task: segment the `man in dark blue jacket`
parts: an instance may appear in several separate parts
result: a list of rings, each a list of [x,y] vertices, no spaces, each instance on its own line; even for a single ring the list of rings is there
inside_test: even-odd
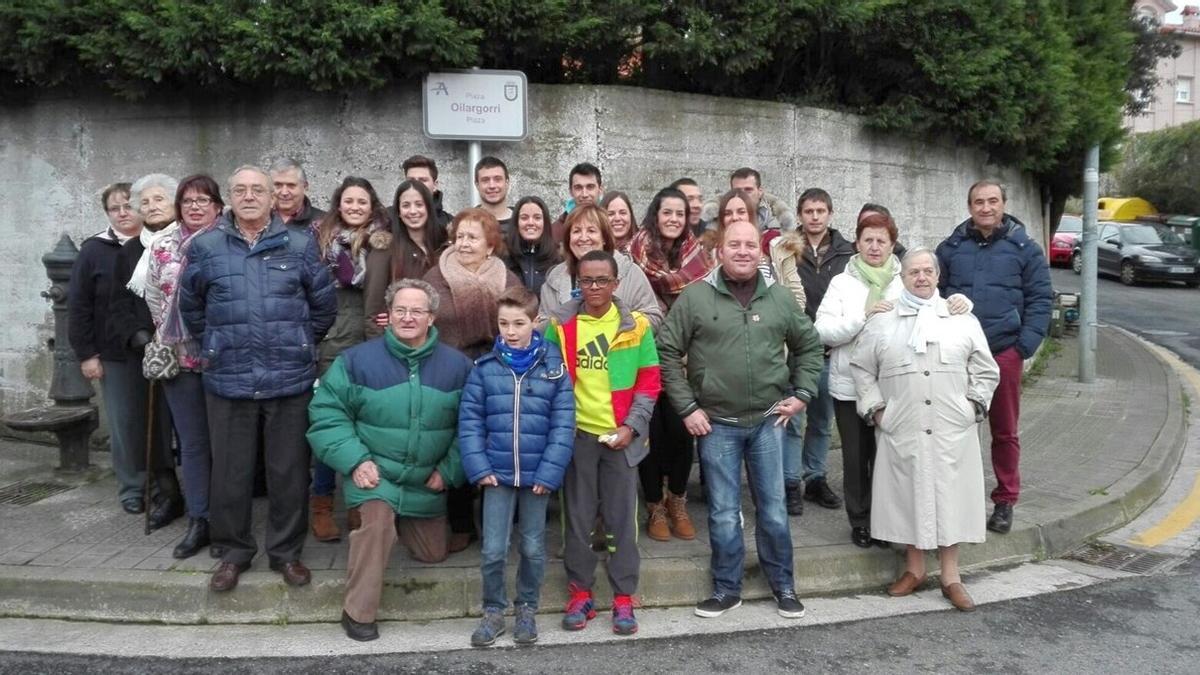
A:
[[[232,212],[221,216],[213,230],[196,236],[188,253],[180,288],[180,309],[190,332],[200,340],[213,457],[210,521],[212,543],[226,550],[209,586],[215,592],[232,590],[256,553],[256,542],[249,528],[255,464],[261,419],[270,505],[265,542],[270,568],[281,573],[289,585],[306,585],[312,577],[300,560],[307,524],[309,448],[305,435],[308,424],[307,409],[316,375],[316,345],[334,322],[337,304],[334,285],[318,253],[317,241],[305,230],[289,228],[271,210],[271,181],[258,167],[242,166],[229,178]]]
[[[1006,192],[1001,184],[993,180],[980,180],[968,190],[968,208],[972,218],[963,222],[935,250],[941,270],[940,292],[944,298],[954,293],[963,293],[974,302],[974,313],[981,323],[1000,371],[1000,381],[989,411],[992,462],[998,485],[990,494],[995,507],[987,526],[992,532],[1007,533],[1012,526],[1012,511],[1019,495],[1019,407],[1023,360],[1033,356],[1045,335],[1049,324],[1053,292],[1047,263],[1042,250],[1028,234],[1022,222],[1005,212]]]

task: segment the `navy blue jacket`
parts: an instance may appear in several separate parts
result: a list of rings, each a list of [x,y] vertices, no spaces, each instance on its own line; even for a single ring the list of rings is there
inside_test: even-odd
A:
[[[228,399],[267,399],[296,395],[311,389],[316,376],[316,345],[332,325],[337,313],[336,289],[325,265],[321,262],[316,240],[305,231],[286,227],[276,214],[252,249],[234,225],[231,214],[223,214],[211,231],[197,235],[189,250],[187,266],[180,282],[180,308],[189,332],[200,341],[206,391]]]
[[[459,413],[458,437],[464,472],[471,485],[493,473],[501,485],[532,488],[535,483],[553,490],[559,488],[573,453],[575,414],[573,387],[558,350],[542,342],[537,362],[519,376],[493,350],[477,359],[463,389]]]
[[[968,219],[959,225],[936,249],[940,272],[939,287],[943,298],[961,292],[974,302],[974,314],[979,319],[993,354],[1014,346],[1023,359],[1031,357],[1045,336],[1050,320],[1053,292],[1048,265],[1041,248],[1027,234],[1023,223],[1007,213],[990,239],[984,239]]]

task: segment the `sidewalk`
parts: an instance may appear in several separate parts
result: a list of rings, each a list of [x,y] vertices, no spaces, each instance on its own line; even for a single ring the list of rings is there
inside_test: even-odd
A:
[[[183,520],[149,536],[142,535],[142,519],[121,512],[111,472],[99,471],[76,486],[27,505],[0,504],[0,616],[176,623],[235,623],[334,622],[339,617],[348,544],[307,542],[303,560],[313,569],[313,584],[296,590],[285,585],[260,556],[234,592],[218,596],[207,591],[208,572],[216,565],[206,554],[178,562],[169,553],[184,531]],[[1106,327],[1098,334],[1098,382],[1083,386],[1075,380],[1076,342],[1069,337],[1042,377],[1024,392],[1022,421],[1022,497],[1010,535],[990,535],[986,544],[964,547],[963,563],[976,568],[1050,557],[1069,551],[1086,539],[1128,522],[1159,495],[1178,463],[1187,426],[1178,376],[1135,338]],[[797,589],[802,595],[877,589],[895,576],[899,559],[894,551],[853,547],[844,514],[806,503],[805,515],[792,519]],[[381,619],[431,619],[477,614],[480,592],[477,544],[439,565],[416,564],[398,546],[390,566]],[[696,541],[656,543],[643,536],[640,599],[644,606],[691,605],[709,593],[706,511],[694,481],[690,511],[699,531]],[[0,503],[5,487],[22,480],[75,484],[46,470],[57,456],[54,448],[0,440]],[[750,600],[770,595],[753,555],[753,506],[746,504],[747,580],[743,595]],[[548,559],[542,611],[556,612],[565,598],[565,578],[560,559]],[[841,493],[840,453],[835,449],[830,455],[830,484]],[[558,550],[561,537],[555,512],[547,528],[548,552]],[[256,503],[256,532],[261,533],[266,503]],[[610,595],[602,580],[596,589],[599,600]],[[991,489],[990,462],[984,461]]]

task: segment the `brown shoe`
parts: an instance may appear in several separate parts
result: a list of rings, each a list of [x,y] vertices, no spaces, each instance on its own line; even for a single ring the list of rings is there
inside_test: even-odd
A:
[[[668,521],[665,498],[662,502],[647,503],[648,513],[648,518],[647,533],[650,538],[657,541],[669,541],[671,537],[670,527]]]
[[[347,509],[347,527],[349,531],[354,531],[361,528],[361,514],[358,506]]]
[[[951,584],[942,586],[942,595],[949,600],[954,607],[960,611],[967,612],[975,611],[975,604],[962,583],[956,582]]]
[[[311,574],[308,568],[299,560],[295,560],[280,564],[271,564],[271,570],[281,573],[284,580],[288,585],[299,587],[309,584],[311,580]]]
[[[905,571],[899,578],[887,587],[887,592],[889,596],[896,597],[902,597],[910,595],[920,588],[927,581],[927,576],[923,575],[919,578],[909,571]]]
[[[685,495],[676,495],[668,491],[666,506],[670,522],[670,528],[675,537],[685,540],[693,540],[696,535],[694,526],[690,519],[686,506],[687,502]]]
[[[333,518],[333,496],[311,496],[310,501],[310,527],[315,539],[322,542],[331,542],[340,540],[340,532]]]
[[[231,562],[221,562],[211,577],[209,585],[210,589],[214,592],[226,592],[234,589],[237,585],[240,574],[251,566],[248,564],[241,565]]]

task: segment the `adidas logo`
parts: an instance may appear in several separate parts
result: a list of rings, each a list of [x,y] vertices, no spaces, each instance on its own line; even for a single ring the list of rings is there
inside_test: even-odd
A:
[[[577,369],[603,370],[607,368],[607,355],[610,345],[606,337],[602,334],[576,351],[576,365]]]

